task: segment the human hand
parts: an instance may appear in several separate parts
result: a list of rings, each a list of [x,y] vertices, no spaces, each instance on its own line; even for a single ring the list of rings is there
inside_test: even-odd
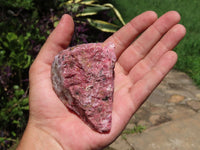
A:
[[[115,83],[112,119],[112,127],[110,133],[101,134],[91,129],[77,116],[69,111],[58,98],[53,90],[51,80],[51,65],[54,59],[54,56],[60,51],[67,48],[71,40],[73,32],[74,26],[72,18],[68,15],[63,16],[59,24],[49,37],[32,65],[30,69],[30,92],[29,96],[30,104],[30,115],[28,124],[26,130],[18,147],[18,149],[38,149],[39,146],[42,149],[62,149],[66,150],[71,149],[100,149],[106,146],[116,139],[125,127],[129,120],[135,112],[141,105],[147,97],[160,82],[174,65],[177,59],[177,56],[175,52],[171,51],[185,35],[185,29],[182,25],[178,24],[180,17],[178,13],[173,11],[166,13],[158,19],[156,13],[149,11],[138,16],[131,21],[110,37],[104,42],[105,44],[111,42],[115,44],[117,60],[115,67]]]

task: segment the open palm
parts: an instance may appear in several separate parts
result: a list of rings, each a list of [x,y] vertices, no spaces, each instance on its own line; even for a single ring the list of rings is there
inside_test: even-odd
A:
[[[53,61],[55,55],[61,50],[66,49],[70,42],[74,27],[72,18],[68,15],[63,16],[59,24],[49,37],[31,67],[30,72],[30,116],[28,124],[32,128],[37,128],[42,134],[43,132],[56,141],[62,149],[98,149],[102,148],[115,140],[125,127],[131,117],[162,79],[174,65],[177,59],[177,56],[175,52],[171,51],[185,35],[185,29],[182,25],[178,24],[180,17],[178,13],[173,11],[166,13],[158,19],[156,14],[154,12],[148,11],[136,17],[123,27],[117,32],[107,39],[104,43],[109,43],[111,42],[115,44],[117,60],[115,67],[115,83],[113,108],[112,119],[112,127],[110,133],[102,134],[96,132],[90,128],[78,117],[67,109],[58,98],[52,88],[51,77],[51,64]]]

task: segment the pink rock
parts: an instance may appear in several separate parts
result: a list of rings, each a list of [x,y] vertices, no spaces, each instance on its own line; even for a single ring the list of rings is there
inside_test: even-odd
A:
[[[114,44],[104,45],[101,43],[92,43],[88,44],[84,44],[69,48],[60,52],[56,57],[52,65],[52,78],[53,88],[57,95],[68,108],[73,111],[86,123],[92,128],[100,133],[105,132],[109,132],[111,128],[112,112],[112,106],[114,86],[114,66],[116,59],[114,51]]]

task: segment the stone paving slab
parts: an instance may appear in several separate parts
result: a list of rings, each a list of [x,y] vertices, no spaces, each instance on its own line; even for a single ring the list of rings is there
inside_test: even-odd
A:
[[[200,113],[198,113],[192,117],[184,119],[169,122],[150,128],[146,130],[140,134],[128,135],[126,137],[127,142],[129,143],[132,148],[133,146],[135,150],[200,150],[200,137],[199,139],[200,133]]]
[[[146,130],[142,130],[140,134],[129,132],[122,133],[117,140],[107,147],[105,150],[200,150],[200,89],[194,83],[185,73],[174,70],[172,70],[159,85],[148,98],[146,102],[142,106],[134,115],[130,120],[126,127],[125,131],[131,131],[135,127],[140,126],[145,127]]]
[[[126,141],[125,137],[121,136],[119,136],[115,142],[111,144],[108,148],[104,149],[105,150],[136,150]]]

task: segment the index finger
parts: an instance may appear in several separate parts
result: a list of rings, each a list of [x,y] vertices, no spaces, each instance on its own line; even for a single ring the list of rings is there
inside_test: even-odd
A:
[[[150,26],[150,25],[154,23],[157,18],[157,14],[155,12],[151,11],[147,11],[138,16],[133,19],[119,30],[119,31],[116,32],[111,36],[103,43],[107,44],[110,43],[114,43],[116,48],[115,47],[115,51],[117,58],[118,58],[125,49],[135,40],[137,36]]]

